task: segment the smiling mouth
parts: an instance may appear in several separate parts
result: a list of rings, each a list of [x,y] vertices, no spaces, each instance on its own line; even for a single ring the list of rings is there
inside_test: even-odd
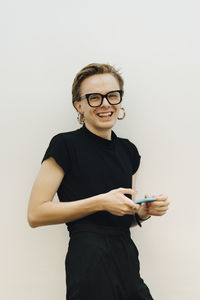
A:
[[[110,118],[113,114],[113,112],[108,112],[106,113],[97,113],[96,115],[101,118]]]

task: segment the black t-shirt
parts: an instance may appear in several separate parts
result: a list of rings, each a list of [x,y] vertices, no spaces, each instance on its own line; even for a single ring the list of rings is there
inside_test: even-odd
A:
[[[49,157],[53,157],[62,168],[65,174],[57,192],[58,197],[60,202],[67,202],[79,200],[101,194],[120,187],[127,188],[132,188],[132,175],[136,172],[139,167],[141,157],[135,145],[127,139],[118,137],[112,129],[111,136],[111,140],[103,138],[93,133],[83,124],[81,128],[73,131],[60,133],[56,135],[52,138],[44,156],[42,162]],[[129,228],[133,220],[133,215],[128,214],[121,216],[117,216],[112,214],[107,211],[99,211],[82,218],[66,223],[69,231],[73,228],[73,224],[79,224],[81,228],[81,223],[96,224],[107,226],[113,226]],[[126,194],[124,195],[131,199],[132,195]]]

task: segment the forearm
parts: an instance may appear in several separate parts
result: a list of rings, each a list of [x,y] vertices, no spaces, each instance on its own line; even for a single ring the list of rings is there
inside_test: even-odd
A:
[[[33,216],[29,216],[29,223],[31,227],[36,227],[40,226],[56,224],[67,223],[86,216],[99,211],[102,210],[102,202],[101,195],[98,195],[84,199],[70,202],[55,202],[49,201],[44,203],[37,207],[32,215]]]

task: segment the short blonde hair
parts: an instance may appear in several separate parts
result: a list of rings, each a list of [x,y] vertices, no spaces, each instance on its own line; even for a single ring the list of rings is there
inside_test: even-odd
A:
[[[76,101],[80,101],[80,87],[83,80],[90,76],[97,74],[103,74],[108,73],[113,75],[117,80],[119,84],[120,88],[120,90],[123,90],[124,85],[124,81],[120,73],[119,72],[115,67],[108,64],[90,63],[92,64],[89,64],[79,71],[74,79],[72,86],[72,103],[75,108],[74,103]]]

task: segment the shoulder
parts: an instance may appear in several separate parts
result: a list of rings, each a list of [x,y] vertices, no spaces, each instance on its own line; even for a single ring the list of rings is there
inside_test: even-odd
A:
[[[78,129],[75,130],[66,132],[61,132],[56,134],[51,138],[50,143],[51,144],[57,143],[60,144],[70,145],[70,143],[77,140],[80,134]]]
[[[76,144],[78,133],[77,135],[78,130],[72,130],[74,131],[65,132],[61,132],[54,135],[50,140],[49,144],[43,157],[42,162],[46,159],[50,157],[53,157],[56,161],[63,169],[65,173],[67,173],[71,167],[71,164],[73,149],[72,145]]]
[[[119,141],[127,150],[128,151],[132,153],[136,153],[135,154],[140,156],[139,153],[138,149],[134,142],[133,142],[126,138],[123,138],[119,137],[118,139]]]

